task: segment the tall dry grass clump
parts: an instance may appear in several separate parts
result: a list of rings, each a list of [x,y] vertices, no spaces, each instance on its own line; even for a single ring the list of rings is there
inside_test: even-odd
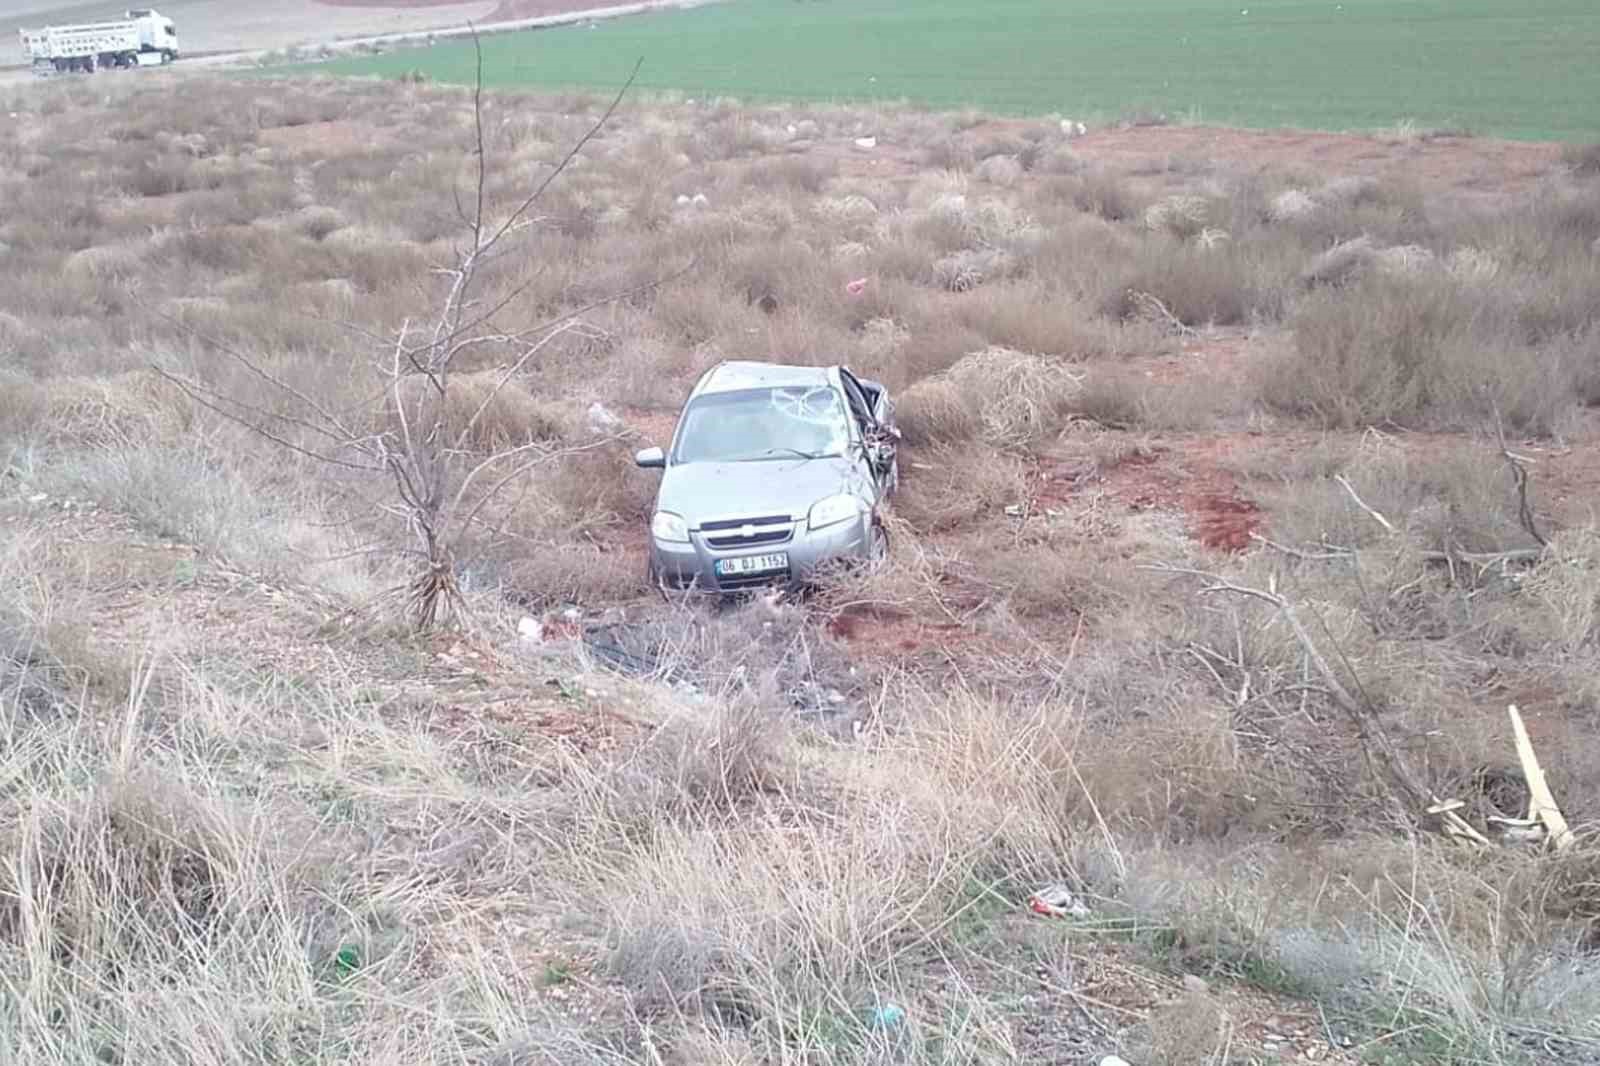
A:
[[[1296,346],[1286,358],[1263,364],[1258,381],[1262,397],[1271,406],[1337,427],[1391,424],[1421,428],[1472,428],[1498,415],[1510,430],[1538,434],[1557,432],[1576,405],[1578,384],[1586,371],[1588,340],[1586,336],[1563,337],[1541,345],[1530,343],[1519,326],[1517,310],[1505,296],[1487,299],[1448,275],[1429,274],[1416,276],[1377,275],[1361,279],[1349,292],[1316,294],[1306,300],[1292,322]]]
[[[896,421],[911,443],[953,443],[976,439],[1000,448],[1033,444],[1062,428],[1071,413],[1081,379],[1068,365],[1053,359],[997,347],[967,355],[945,372],[920,382],[904,393],[899,402]]]

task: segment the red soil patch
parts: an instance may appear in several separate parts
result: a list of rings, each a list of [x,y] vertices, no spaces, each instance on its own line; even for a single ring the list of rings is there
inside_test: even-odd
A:
[[[1152,452],[1133,455],[1115,465],[1084,476],[1079,462],[1043,459],[1035,505],[1042,508],[1053,502],[1065,502],[1087,487],[1097,487],[1132,511],[1164,510],[1184,514],[1188,535],[1211,549],[1230,552],[1244,551],[1252,545],[1251,535],[1262,526],[1263,516],[1256,504],[1242,495],[1232,475],[1220,467],[1218,459],[1249,435],[1189,436]]]
[[[973,634],[955,622],[931,622],[900,611],[864,606],[846,608],[829,619],[825,627],[829,635],[849,643],[867,658],[902,661],[930,650],[936,650],[973,639]]]
[[[1191,534],[1205,546],[1218,550],[1232,552],[1243,551],[1251,545],[1251,536],[1261,524],[1261,513],[1254,503],[1234,496],[1211,493],[1196,494],[1185,500],[1185,509],[1190,517]]]

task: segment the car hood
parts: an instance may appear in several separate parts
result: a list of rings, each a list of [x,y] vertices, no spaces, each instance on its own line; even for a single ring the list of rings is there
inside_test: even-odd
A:
[[[811,460],[803,459],[717,463],[699,462],[669,466],[664,474],[657,500],[657,509],[678,514],[694,529],[705,521],[784,515],[803,517],[815,502],[837,493],[865,494],[865,479],[856,466],[844,458],[828,457]]]

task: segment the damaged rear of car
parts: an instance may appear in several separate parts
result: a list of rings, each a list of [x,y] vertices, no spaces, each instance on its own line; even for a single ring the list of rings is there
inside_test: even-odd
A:
[[[667,588],[733,593],[776,584],[800,584],[831,565],[882,559],[889,549],[883,510],[898,481],[892,401],[881,384],[857,379],[844,367],[803,367],[751,362],[727,362],[710,369],[697,383],[679,419],[670,447],[641,450],[638,465],[664,470],[651,522],[649,560],[651,580]]]

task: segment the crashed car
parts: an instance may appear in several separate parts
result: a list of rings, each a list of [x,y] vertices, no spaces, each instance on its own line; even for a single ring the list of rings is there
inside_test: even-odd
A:
[[[680,415],[668,449],[647,448],[635,456],[639,467],[664,470],[650,526],[649,574],[663,588],[729,593],[765,586],[802,584],[829,565],[876,562],[888,553],[884,506],[899,482],[892,400],[881,383],[857,378],[842,366],[814,367],[731,360],[711,368],[696,383]]]

